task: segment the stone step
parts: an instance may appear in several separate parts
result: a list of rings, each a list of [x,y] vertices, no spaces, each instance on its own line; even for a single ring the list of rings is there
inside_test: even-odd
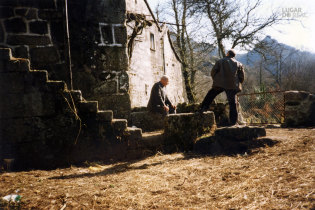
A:
[[[252,126],[233,126],[229,127],[225,127],[219,128],[215,131],[215,136],[221,138],[219,139],[224,139],[236,141],[246,141],[255,139],[259,137],[266,136],[266,131],[264,127]]]
[[[72,91],[68,91],[70,92],[73,99],[76,103],[83,101],[83,98],[81,90],[70,90]]]
[[[69,91],[71,90],[66,90],[64,93],[65,97],[70,101],[74,100],[72,101],[75,101],[73,102],[77,104],[85,100],[83,98],[82,95],[82,94],[80,90],[75,90]]]
[[[253,126],[233,126],[231,127],[224,127],[217,129],[214,136],[206,137],[200,139],[194,146],[194,152],[202,154],[210,154],[214,155],[229,154],[237,154],[246,152],[250,147],[252,143],[257,144],[253,142],[259,137],[265,136],[266,134],[265,128],[261,127]]]
[[[127,120],[125,119],[113,119],[112,122],[113,129],[116,135],[121,136],[122,136],[124,131],[127,129]]]
[[[45,70],[31,70],[30,73],[32,74],[28,74],[31,76],[29,78],[34,80],[32,81],[36,83],[40,82],[45,83],[48,81],[48,72]]]
[[[148,148],[152,149],[153,148],[163,147],[162,146],[164,143],[164,131],[159,130],[161,131],[147,132],[146,132],[142,134],[142,138],[141,143],[142,147]]]
[[[129,137],[127,138],[130,140],[141,140],[142,138],[142,130],[141,128],[127,127],[126,132],[125,130],[125,135]]]
[[[128,122],[130,126],[135,126],[141,128],[144,132],[148,132],[160,130],[164,128],[164,119],[162,115],[160,114],[144,111],[142,112],[132,112],[130,115],[129,121]]]
[[[113,111],[111,110],[98,110],[97,114],[96,115],[97,120],[100,121],[111,122],[113,119]]]
[[[0,60],[0,72],[26,72],[30,71],[30,61],[27,59],[18,59],[14,58],[12,59],[7,61],[5,60]]]
[[[80,113],[97,113],[98,111],[98,101],[82,101],[78,103],[78,109]]]
[[[66,83],[63,81],[55,81],[49,80],[51,81],[47,81],[47,84],[46,82],[48,90],[53,91],[62,91],[62,92],[66,90],[67,88]]]
[[[202,114],[194,113],[189,113],[171,114],[166,116],[165,123],[165,145],[175,145],[182,150],[186,150],[187,151],[191,150],[197,138],[204,134],[208,134],[213,132],[216,127],[215,116],[213,112],[209,111]]]

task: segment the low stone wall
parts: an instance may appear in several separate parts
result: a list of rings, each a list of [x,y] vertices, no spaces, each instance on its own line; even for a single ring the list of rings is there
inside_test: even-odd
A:
[[[243,153],[247,151],[249,145],[255,144],[254,140],[260,137],[266,136],[266,131],[264,127],[248,126],[235,126],[229,127],[220,128],[215,131],[214,135],[206,138],[200,139],[194,146],[194,152],[201,154],[205,154],[218,155],[224,154],[229,155]],[[263,141],[259,142],[256,142],[256,144],[263,144]]]
[[[145,111],[141,112],[132,112],[128,120],[129,124],[129,126],[134,126],[142,129],[142,131],[146,132],[151,131],[162,130],[164,127],[164,119],[162,115]]]
[[[203,134],[210,133],[215,130],[216,126],[215,120],[215,116],[213,112],[205,112],[204,114],[192,113],[172,114],[167,116],[165,120],[164,141],[165,146],[169,146],[178,148],[178,149],[187,151],[192,149],[193,145],[196,141],[198,137],[202,136]]]
[[[212,103],[210,106],[209,110],[214,112],[217,126],[226,126],[229,122],[229,107],[228,103]],[[200,107],[200,104],[196,103],[197,104],[191,104],[183,103],[178,105],[177,113],[194,113],[198,111]]]
[[[309,126],[314,126],[315,124],[315,95],[307,92],[301,91],[288,91],[286,92],[285,93],[285,115],[284,126],[288,127]]]

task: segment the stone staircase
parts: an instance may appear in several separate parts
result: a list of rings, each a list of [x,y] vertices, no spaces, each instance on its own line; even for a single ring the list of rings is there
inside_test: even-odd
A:
[[[141,133],[141,128],[133,128],[127,127],[127,119],[114,119],[112,110],[99,110],[98,101],[87,101],[83,98],[80,90],[68,90],[65,81],[53,81],[48,79],[48,72],[45,70],[30,70],[30,62],[28,59],[24,59],[14,58],[12,55],[11,49],[8,48],[4,49],[0,49],[0,56],[3,61],[7,61],[7,65],[0,68],[4,70],[9,69],[9,71],[23,73],[28,74],[32,84],[35,85],[39,85],[47,87],[48,89],[56,91],[56,93],[62,91],[63,93],[70,102],[72,99],[78,110],[79,116],[95,116],[96,120],[107,122],[111,122],[116,135],[121,137],[125,133],[123,132],[128,132],[128,135],[132,135],[135,133]]]
[[[15,158],[20,155],[25,159],[30,158],[29,152],[22,152],[20,148],[22,144],[28,147],[34,146],[35,153],[42,154],[45,156],[46,151],[51,150],[40,146],[36,148],[37,142],[42,141],[42,144],[51,144],[36,136],[47,136],[48,134],[42,132],[50,130],[51,133],[58,133],[58,126],[63,128],[60,132],[76,133],[73,135],[66,135],[50,134],[55,136],[48,140],[51,142],[64,137],[65,142],[74,141],[74,137],[78,134],[79,138],[76,139],[78,151],[74,152],[72,156],[77,156],[78,162],[88,159],[85,154],[80,157],[80,153],[85,153],[84,148],[91,150],[92,146],[85,142],[90,141],[96,144],[101,144],[110,155],[103,155],[101,151],[95,152],[98,155],[93,155],[93,151],[88,152],[92,159],[116,159],[123,159],[131,156],[135,158],[141,156],[140,148],[144,148],[140,141],[146,141],[142,137],[142,129],[129,127],[126,119],[115,119],[111,110],[100,110],[97,101],[87,101],[83,98],[80,90],[69,90],[64,81],[53,81],[48,79],[48,72],[45,70],[32,70],[28,59],[13,58],[11,49],[5,48],[0,50],[0,96],[3,100],[0,104],[0,160],[6,158]],[[41,122],[32,123],[34,119]],[[31,131],[40,126],[36,132]],[[82,124],[78,127],[78,121]],[[64,124],[68,123],[68,129]],[[51,125],[52,121],[56,123]],[[94,145],[93,149],[97,149]],[[139,150],[138,154],[135,153]]]

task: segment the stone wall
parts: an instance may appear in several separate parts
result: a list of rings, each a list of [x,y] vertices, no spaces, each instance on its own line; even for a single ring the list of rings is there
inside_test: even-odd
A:
[[[99,110],[97,101],[87,101],[83,99],[80,91],[69,91],[66,86],[65,82],[48,80],[48,75],[47,71],[41,70],[31,70],[29,60],[12,57],[10,49],[0,49],[0,96],[1,100],[0,107],[0,169],[2,159],[14,159],[15,168],[53,168],[81,162],[88,160],[98,160],[121,159],[128,158],[130,146],[141,140],[141,129],[131,129],[127,128],[127,120],[113,119],[113,112]]]
[[[68,0],[68,4],[71,57],[74,89],[82,89],[83,96],[90,100],[98,100],[102,109],[112,109],[116,117],[127,118],[132,107],[146,106],[152,85],[165,73],[169,74],[173,82],[169,86],[171,99],[176,103],[183,102],[185,96],[182,80],[180,64],[171,48],[167,35],[167,27],[162,30],[156,25],[144,0],[133,1],[129,0],[98,0],[94,1],[82,0]],[[66,20],[64,0],[2,0],[0,4],[0,47],[10,47],[13,51],[14,57],[29,58],[33,69],[44,69],[48,71],[50,78],[65,81],[69,85],[70,74],[69,57],[66,28]],[[126,27],[135,23],[127,19],[129,13],[144,15],[147,22],[142,34],[138,35],[135,40],[135,46],[133,52],[134,57],[130,60],[130,54],[128,44],[132,31]],[[151,49],[151,35],[153,33],[155,49]]]
[[[115,116],[126,117],[130,111],[129,82],[128,68],[129,64],[126,47],[127,45],[127,32],[125,23],[126,19],[126,6],[124,0],[101,0],[92,2],[85,0],[81,1],[73,0],[69,0],[69,22],[71,41],[71,47],[73,66],[73,72],[74,88],[82,90],[84,97],[91,100],[98,100],[102,109],[113,109]]]
[[[171,148],[177,147],[177,149],[187,151],[192,150],[193,146],[196,142],[198,137],[200,137],[204,134],[211,134],[215,131],[216,127],[215,117],[213,112],[206,112],[202,115],[196,113],[192,113],[172,114],[167,116],[165,120],[165,127],[164,131],[165,145]]]
[[[31,65],[33,69],[44,69],[48,70],[50,78],[62,80],[68,82],[69,78],[68,68],[66,62],[66,52],[64,23],[65,19],[63,12],[64,5],[64,1],[60,0],[4,0],[0,2],[0,47],[10,47],[13,51],[14,56],[22,58],[27,58],[31,60]]]
[[[285,117],[284,126],[292,127],[303,126],[314,126],[315,124],[315,95],[307,92],[301,91],[288,91],[286,92],[285,93]]]

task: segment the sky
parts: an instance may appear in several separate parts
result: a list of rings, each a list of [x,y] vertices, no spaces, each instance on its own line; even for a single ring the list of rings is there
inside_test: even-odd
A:
[[[284,21],[287,23],[283,25],[272,26],[274,27],[265,30],[265,34],[270,36],[275,39],[279,42],[289,45],[301,50],[309,51],[315,53],[315,0],[262,0],[262,5],[260,13],[264,14],[268,14],[268,11],[275,10],[279,12],[282,18],[286,19],[290,16],[297,15],[297,21]],[[162,4],[169,0],[148,0],[149,3],[153,11],[158,3]]]

